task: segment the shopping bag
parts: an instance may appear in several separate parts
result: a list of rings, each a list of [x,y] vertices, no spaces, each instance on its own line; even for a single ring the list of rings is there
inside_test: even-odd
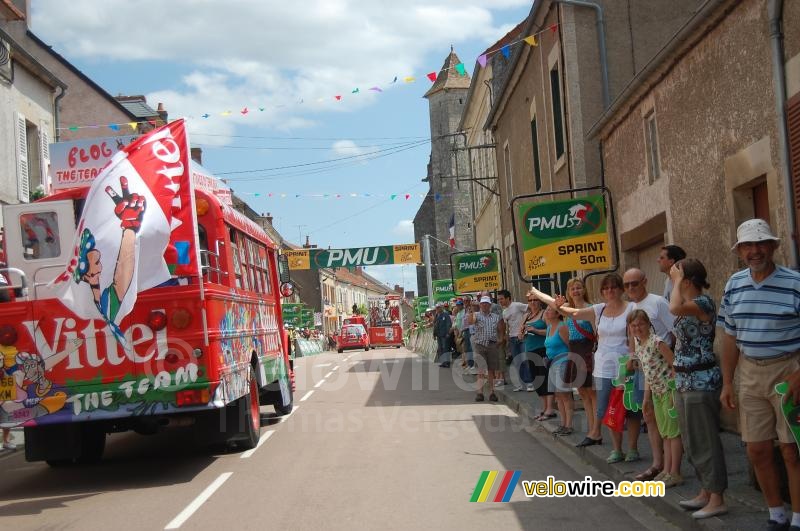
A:
[[[624,392],[622,388],[614,388],[610,393],[608,407],[604,416],[602,422],[612,430],[618,432],[623,432],[626,414],[623,398]]]

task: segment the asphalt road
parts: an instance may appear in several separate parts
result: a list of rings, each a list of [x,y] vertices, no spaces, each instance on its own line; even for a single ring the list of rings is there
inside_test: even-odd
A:
[[[279,422],[269,406],[262,409],[262,442],[255,452],[212,454],[187,431],[178,429],[147,437],[131,433],[110,435],[103,463],[54,469],[43,463],[26,463],[21,451],[0,461],[0,516],[4,529],[78,529],[82,530],[173,529],[503,529],[675,529],[633,499],[583,498],[526,498],[521,487],[515,488],[509,503],[469,503],[482,471],[521,471],[520,480],[543,480],[550,474],[561,480],[578,480],[587,475],[603,479],[570,454],[565,454],[534,428],[526,427],[508,407],[487,402],[475,403],[468,383],[402,348],[326,354],[297,360],[296,411]]]

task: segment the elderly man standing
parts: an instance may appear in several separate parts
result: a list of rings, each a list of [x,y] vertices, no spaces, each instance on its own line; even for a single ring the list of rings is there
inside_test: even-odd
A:
[[[501,369],[502,343],[506,331],[504,322],[501,316],[491,311],[492,302],[489,296],[481,296],[479,306],[479,313],[472,312],[467,315],[466,320],[469,325],[474,325],[474,331],[471,336],[471,340],[475,356],[484,362],[478,364],[478,391],[475,400],[479,402],[484,400],[483,387],[487,375],[485,371],[488,369],[488,380],[490,395],[488,400],[497,402],[498,399],[494,391],[494,379]]]
[[[781,411],[781,397],[775,392],[774,385],[789,380],[791,393],[797,397],[800,391],[800,273],[775,264],[773,258],[780,241],[765,220],[751,219],[741,224],[737,231],[737,241],[733,249],[748,267],[732,275],[725,286],[718,316],[717,325],[724,328],[722,360],[723,384],[720,399],[724,407],[739,409],[739,422],[742,439],[747,444],[747,453],[769,510],[768,529],[800,529],[800,464],[797,446]],[[773,457],[773,440],[777,437],[786,468],[793,515],[790,522],[785,513],[779,487],[778,475]],[[734,401],[734,375],[738,372],[739,379],[738,393]]]
[[[630,301],[634,303],[635,309],[640,309],[646,312],[656,333],[671,349],[674,345],[673,325],[675,318],[669,311],[669,303],[664,297],[649,293],[647,289],[647,279],[645,273],[639,269],[633,268],[626,271],[623,277],[623,286]],[[648,436],[652,451],[653,457],[652,465],[646,470],[634,477],[638,480],[651,480],[661,472],[664,464],[663,441],[656,426],[655,412],[649,407],[642,412],[648,428]],[[635,444],[640,426],[640,420],[636,416],[628,419],[631,448],[636,448]],[[640,394],[636,399],[641,403],[645,393],[644,379],[642,370],[636,370],[637,389]],[[681,446],[677,448],[670,448],[672,458],[680,460],[682,455]],[[682,483],[682,478],[672,478],[670,486],[675,486]]]
[[[434,320],[433,335],[437,342],[437,361],[440,361],[440,367],[445,368],[450,368],[450,351],[451,347],[449,337],[452,326],[452,320],[448,311],[446,311],[442,303],[436,304],[436,312]]]

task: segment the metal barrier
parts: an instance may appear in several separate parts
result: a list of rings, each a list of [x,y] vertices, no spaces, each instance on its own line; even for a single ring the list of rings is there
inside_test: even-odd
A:
[[[325,351],[327,343],[326,339],[309,339],[299,338],[295,340],[295,357],[307,356],[319,354]]]

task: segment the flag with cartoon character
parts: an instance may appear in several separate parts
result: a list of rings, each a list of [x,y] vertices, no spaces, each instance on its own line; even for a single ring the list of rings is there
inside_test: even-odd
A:
[[[76,233],[73,256],[65,271],[50,284],[66,306],[82,319],[103,319],[119,341],[124,342],[123,320],[133,309],[138,293],[168,281],[176,276],[189,276],[198,274],[197,242],[194,228],[194,207],[188,144],[183,121],[179,120],[143,136],[117,153],[93,183],[88,193]]]

